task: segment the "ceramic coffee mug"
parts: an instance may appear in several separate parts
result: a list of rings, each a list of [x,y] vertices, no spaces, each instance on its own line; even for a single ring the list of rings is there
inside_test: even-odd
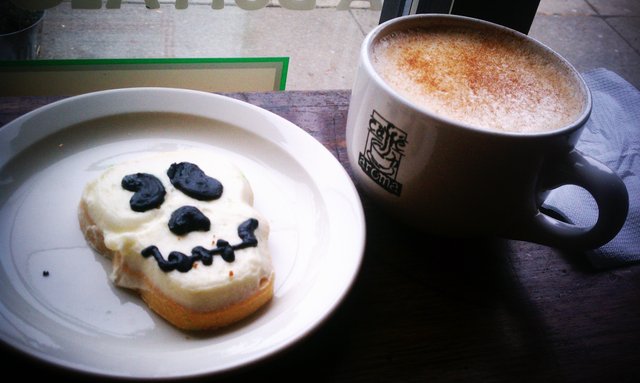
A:
[[[578,72],[562,57],[528,36],[488,22],[453,15],[415,15],[394,19],[380,25],[369,34],[363,43],[349,109],[346,136],[350,164],[363,191],[391,214],[412,225],[432,233],[456,236],[494,235],[562,247],[595,248],[611,240],[624,224],[628,208],[628,195],[625,185],[617,175],[601,163],[575,150],[574,146],[591,111],[591,94]],[[591,227],[580,227],[556,219],[542,212],[540,207],[549,191],[566,184],[577,185],[587,190],[596,201],[599,211],[597,222]]]

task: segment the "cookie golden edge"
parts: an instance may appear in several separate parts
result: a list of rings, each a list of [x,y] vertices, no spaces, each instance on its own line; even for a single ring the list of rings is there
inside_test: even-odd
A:
[[[176,327],[185,330],[213,330],[228,326],[247,318],[271,301],[274,294],[274,273],[261,279],[258,289],[246,298],[232,304],[216,310],[206,311],[199,311],[183,306],[168,297],[144,275],[131,269],[124,264],[121,271],[141,281],[143,288],[135,289],[146,304],[157,314]],[[92,220],[85,203],[81,201],[78,207],[78,219],[82,233],[90,246],[99,253],[115,262],[120,262],[123,255],[112,251],[105,246],[103,234],[99,227]]]

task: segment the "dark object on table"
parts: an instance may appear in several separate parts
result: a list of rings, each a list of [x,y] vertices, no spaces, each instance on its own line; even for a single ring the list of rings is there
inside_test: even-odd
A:
[[[44,11],[33,11],[25,10],[14,5],[9,1],[0,2],[0,60],[21,60],[32,59],[37,56],[39,49],[39,43],[38,38],[42,25],[42,20],[44,16]]]

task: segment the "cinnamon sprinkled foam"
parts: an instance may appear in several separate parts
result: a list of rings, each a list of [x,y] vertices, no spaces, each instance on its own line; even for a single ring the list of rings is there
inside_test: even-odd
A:
[[[573,122],[583,109],[583,97],[579,84],[568,68],[556,58],[527,42],[496,31],[469,29],[471,28],[438,26],[429,28],[395,32],[380,39],[373,47],[372,63],[379,74],[389,85],[406,98],[436,114],[478,127],[520,133],[549,131],[563,127]]]

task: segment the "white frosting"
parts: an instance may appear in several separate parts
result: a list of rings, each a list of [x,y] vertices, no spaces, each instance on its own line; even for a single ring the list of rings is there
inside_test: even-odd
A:
[[[134,271],[141,272],[163,293],[183,306],[202,311],[214,310],[243,299],[255,292],[262,280],[271,277],[273,271],[267,244],[269,224],[253,207],[253,194],[249,184],[239,169],[227,160],[199,150],[165,153],[154,157],[128,162],[109,168],[99,177],[86,185],[82,198],[91,219],[103,232],[105,246],[113,252],[123,254],[121,262]],[[193,247],[202,246],[208,249],[215,248],[217,239],[224,239],[233,245],[242,242],[237,233],[238,225],[250,218],[256,218],[260,223],[255,232],[259,245],[235,251],[235,261],[230,263],[215,254],[212,264],[207,266],[198,261],[189,272],[162,271],[153,257],[145,258],[141,255],[141,250],[154,244],[166,260],[170,252],[178,251],[190,256]],[[210,201],[199,201],[184,194],[172,185],[166,173],[171,163],[190,162],[195,164],[207,175],[221,182],[224,188],[221,198]],[[122,188],[121,183],[124,176],[136,173],[150,173],[163,183],[166,193],[162,206],[141,213],[131,210],[129,201],[133,193]],[[172,212],[185,205],[196,206],[211,222],[211,229],[206,232],[198,231],[179,236],[169,231],[168,224]],[[122,264],[114,260],[111,278],[118,286],[135,289],[146,288],[140,280],[122,272]]]

